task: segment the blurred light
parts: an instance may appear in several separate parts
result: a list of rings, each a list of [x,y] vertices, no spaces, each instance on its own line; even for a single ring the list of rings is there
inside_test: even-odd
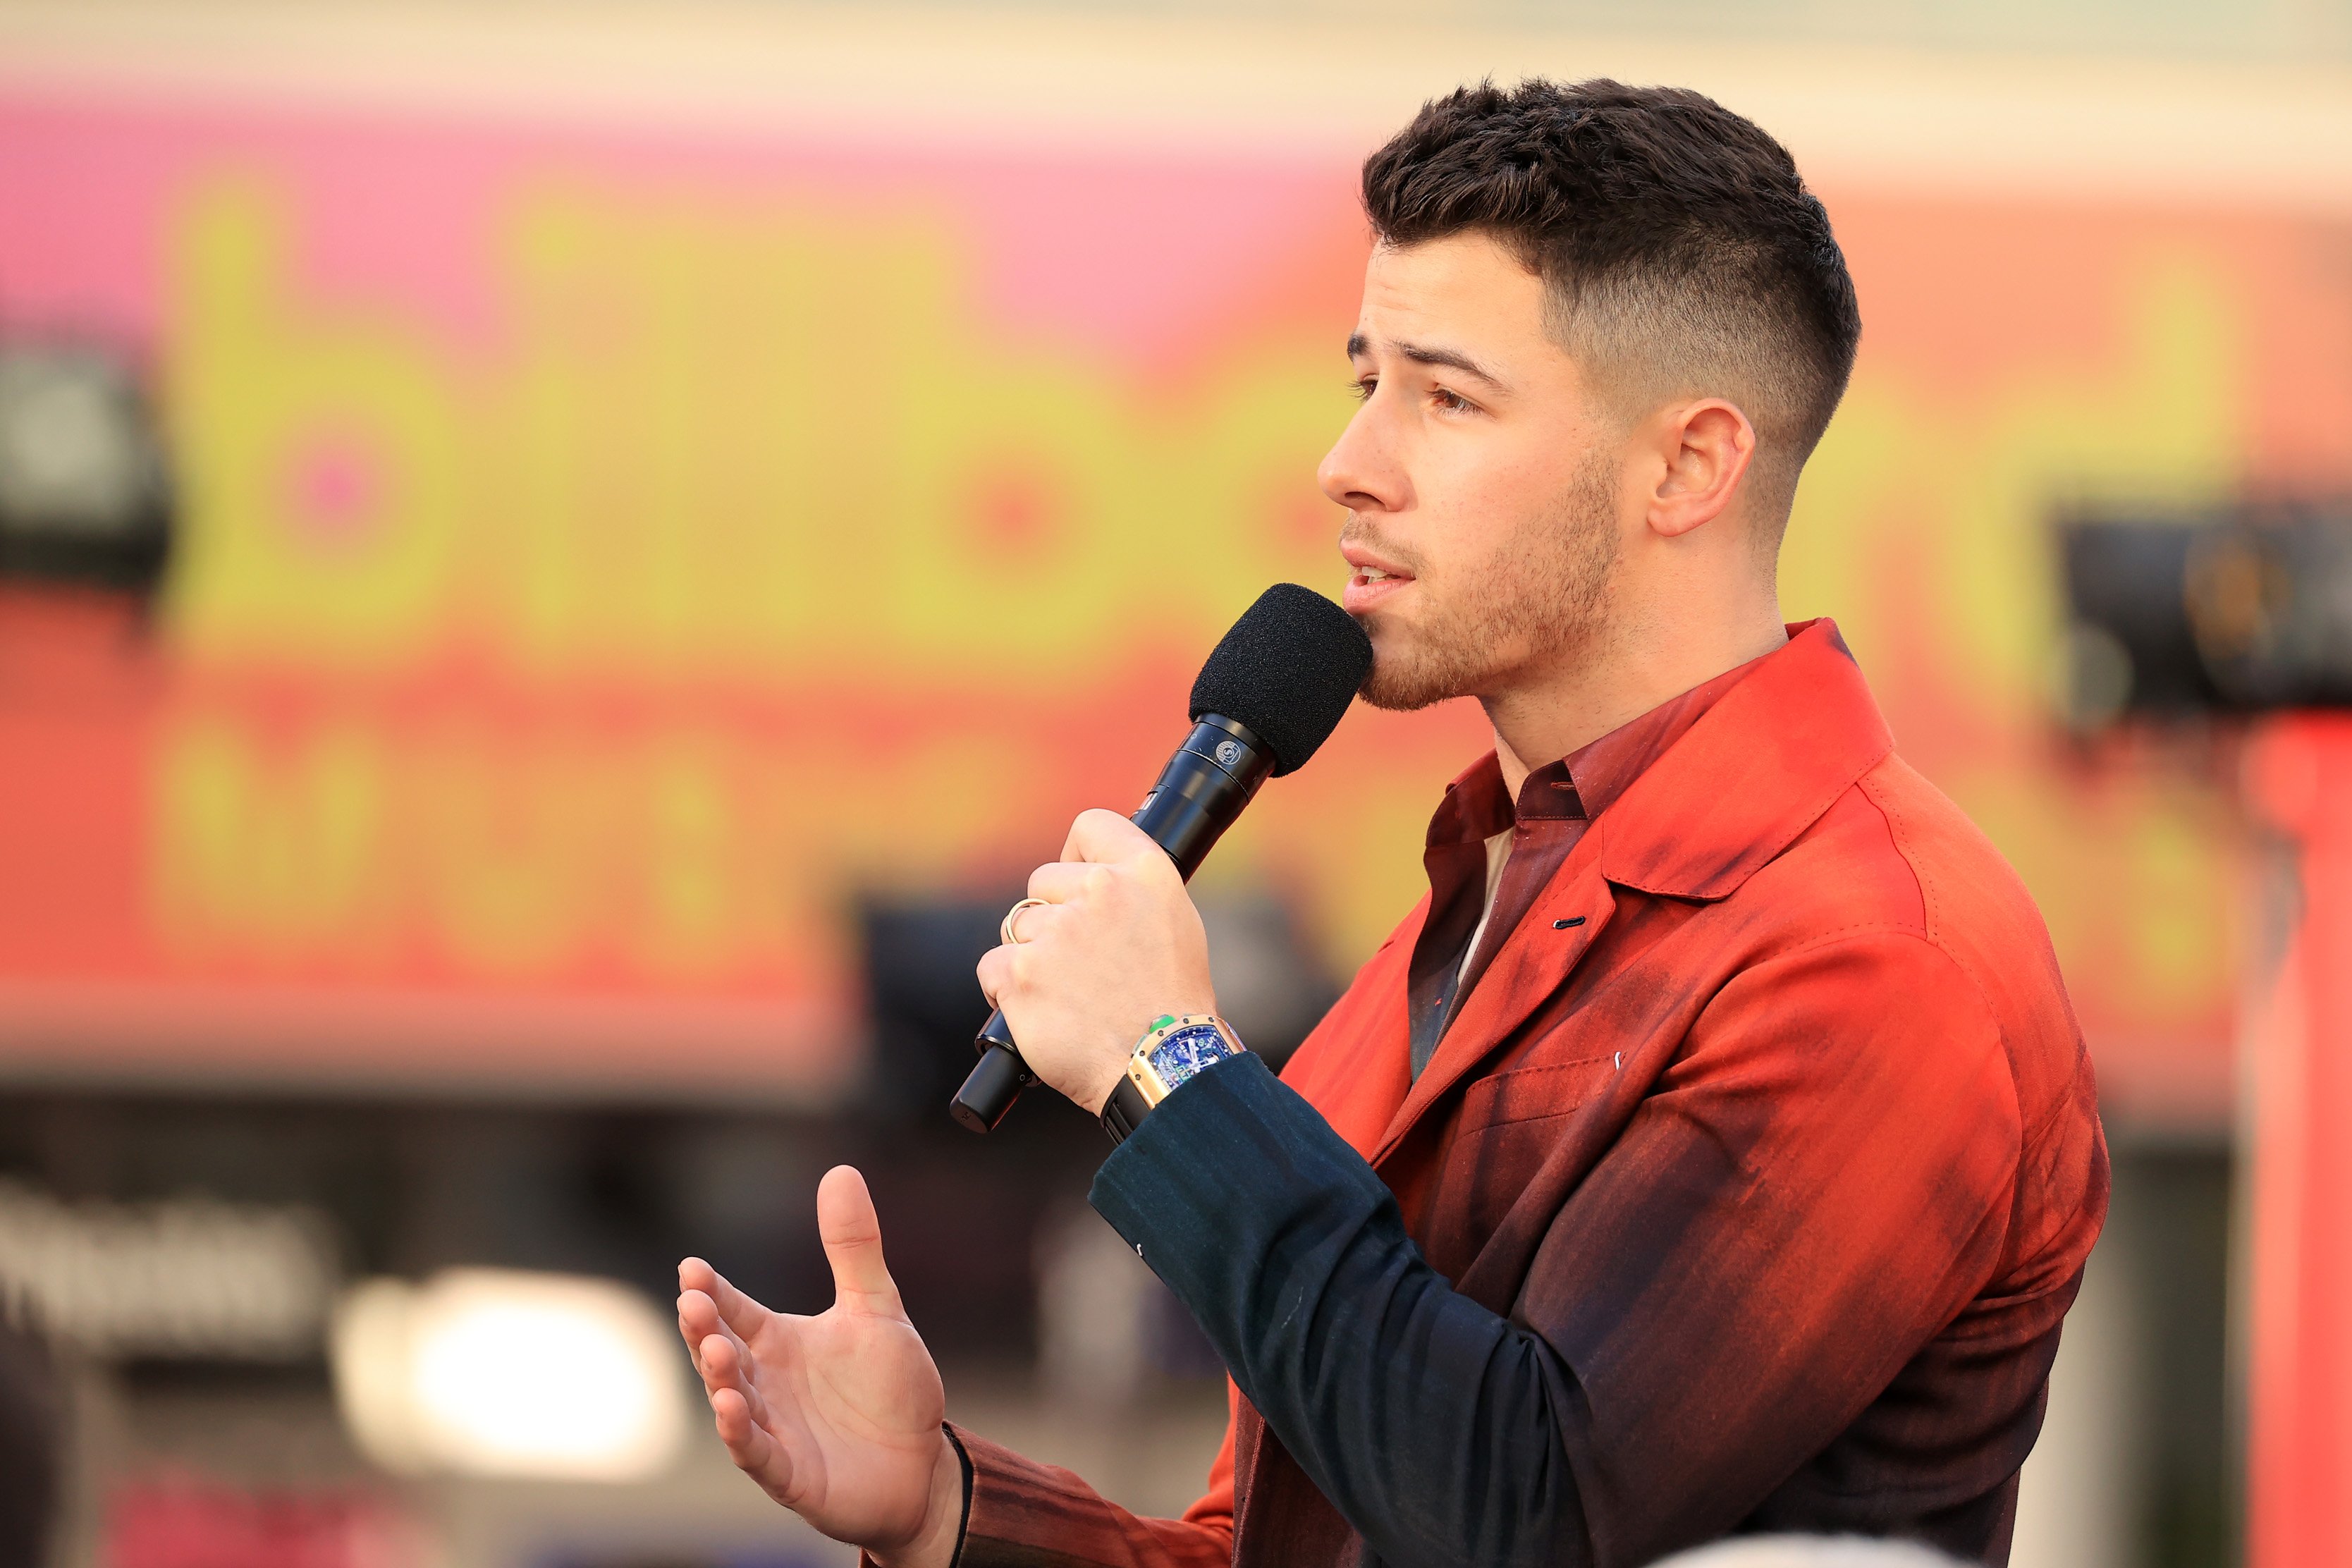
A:
[[[163,461],[150,413],[129,367],[115,357],[87,348],[21,346],[0,351],[0,573],[144,589],[151,586],[163,568],[168,549],[168,518]]]
[[[444,1272],[420,1286],[379,1278],[348,1291],[335,1319],[332,1360],[337,1397],[346,1424],[363,1452],[388,1469],[612,1482],[646,1479],[667,1466],[686,1435],[688,1416],[679,1352],[669,1324],[641,1294],[613,1281],[520,1271],[466,1269]]]

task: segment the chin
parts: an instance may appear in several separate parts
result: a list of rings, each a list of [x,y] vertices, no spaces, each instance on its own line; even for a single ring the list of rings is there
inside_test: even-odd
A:
[[[1359,692],[1363,701],[1373,708],[1391,711],[1417,710],[1462,694],[1442,671],[1432,668],[1429,661],[1383,651],[1376,641],[1374,667]]]

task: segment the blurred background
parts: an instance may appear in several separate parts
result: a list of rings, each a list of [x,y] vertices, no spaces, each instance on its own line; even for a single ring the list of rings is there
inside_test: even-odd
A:
[[[1830,206],[1859,284],[1867,331],[1851,395],[1807,475],[1781,569],[1788,614],[1837,617],[1912,760],[1976,817],[2041,900],[2097,1062],[2116,1188],[2021,1496],[2020,1568],[2352,1563],[2352,1153],[2337,1153],[2352,965],[2352,741],[2326,710],[2352,694],[2346,496],[2352,493],[2352,6],[2340,0],[2063,0],[1967,7],[1781,2],[1399,5],[585,0],[0,0],[0,1511],[38,1489],[44,1422],[62,1435],[54,1563],[125,1568],[794,1568],[851,1562],[737,1478],[708,1429],[668,1325],[674,1261],[694,1251],[780,1307],[830,1300],[810,1207],[816,1175],[848,1159],[874,1183],[895,1267],[964,1421],[1154,1510],[1194,1496],[1225,1414],[1215,1361],[1082,1198],[1102,1134],[1045,1095],[982,1141],[945,1119],[981,1007],[969,964],[1076,809],[1133,803],[1181,730],[1189,677],[1215,635],[1270,580],[1341,581],[1314,466],[1349,410],[1342,354],[1366,247],[1354,169],[1424,98],[1481,77],[1610,75],[1700,87],[1784,138]],[[1313,767],[1270,788],[1200,880],[1223,1000],[1253,1044],[1286,1050],[1423,889],[1419,835],[1443,784],[1485,745],[1475,709],[1353,713]]]

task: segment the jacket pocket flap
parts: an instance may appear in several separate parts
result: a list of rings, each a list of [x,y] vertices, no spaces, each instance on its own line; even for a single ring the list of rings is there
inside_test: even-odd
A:
[[[1585,1104],[1618,1070],[1615,1055],[1607,1053],[1564,1062],[1517,1068],[1496,1073],[1473,1082],[1465,1091],[1459,1126],[1465,1129],[1569,1114]]]

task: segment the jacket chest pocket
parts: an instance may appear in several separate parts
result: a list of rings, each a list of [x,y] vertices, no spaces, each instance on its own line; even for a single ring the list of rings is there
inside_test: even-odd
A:
[[[1435,1200],[1437,1221],[1433,1235],[1467,1247],[1463,1261],[1478,1251],[1570,1131],[1575,1115],[1606,1090],[1621,1071],[1613,1053],[1497,1072],[1468,1085],[1445,1144]]]
[[[1566,1061],[1505,1070],[1475,1080],[1466,1089],[1456,1121],[1456,1139],[1481,1129],[1548,1119],[1573,1113],[1607,1085],[1620,1069],[1616,1053],[1604,1053]]]

